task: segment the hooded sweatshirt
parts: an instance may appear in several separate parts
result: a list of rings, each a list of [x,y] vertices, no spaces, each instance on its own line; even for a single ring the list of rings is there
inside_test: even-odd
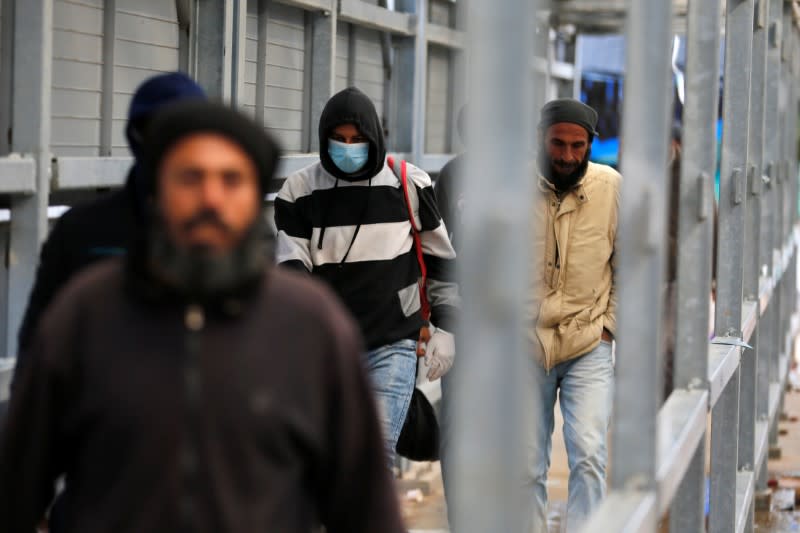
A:
[[[248,274],[238,283],[206,295],[190,293],[158,276],[147,246],[84,271],[69,283],[46,312],[28,358],[21,362],[0,441],[0,532],[30,533],[48,508],[56,478],[65,475],[63,531],[86,533],[256,532],[308,533],[323,525],[329,533],[403,533],[394,487],[387,471],[376,410],[361,364],[361,342],[354,322],[330,291],[307,277],[270,268],[266,260],[256,279]],[[279,152],[260,127],[221,107],[194,105],[164,112],[152,126],[158,130],[145,148],[144,183],[153,185],[160,158],[176,140],[195,131],[212,131],[236,141],[250,156],[263,180],[271,177]]]
[[[412,228],[400,181],[386,162],[386,151],[379,118],[374,106],[367,96],[356,88],[349,88],[331,97],[322,113],[319,127],[320,161],[295,173],[287,178],[275,201],[275,220],[278,231],[276,256],[279,263],[312,273],[326,281],[336,292],[357,319],[370,350],[404,339],[416,339],[422,324],[418,283],[420,270],[413,243]],[[456,257],[438,208],[430,177],[420,169],[408,164],[409,186],[415,187],[419,201],[422,246],[428,274],[428,296],[431,306],[433,324],[451,332],[459,298],[457,286],[453,281],[451,262]],[[359,172],[349,175],[337,168],[328,154],[328,141],[334,127],[348,123],[353,123],[370,142],[368,162]]]

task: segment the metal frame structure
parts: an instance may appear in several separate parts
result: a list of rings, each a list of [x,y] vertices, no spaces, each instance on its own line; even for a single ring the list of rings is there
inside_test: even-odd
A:
[[[674,392],[659,409],[656,402],[658,366],[660,308],[652,287],[658,285],[662,251],[650,234],[663,235],[653,218],[662,219],[663,152],[667,137],[660,104],[653,114],[652,103],[672,101],[664,92],[668,59],[651,45],[675,26],[661,1],[618,3],[623,9],[596,20],[617,21],[626,12],[628,48],[624,129],[640,132],[626,140],[622,171],[625,177],[619,247],[625,251],[619,273],[621,281],[617,389],[612,437],[613,462],[609,496],[584,531],[655,532],[659,518],[669,513],[671,532],[706,532],[704,509],[706,478],[710,489],[709,532],[753,532],[754,494],[766,486],[766,463],[769,447],[777,444],[777,427],[794,340],[798,332],[796,254],[800,233],[797,228],[797,180],[798,52],[797,5],[783,0],[730,0],[721,3],[689,0],[686,15],[687,39],[686,96],[680,194],[677,339]],[[719,89],[718,45],[724,19],[726,53],[716,298],[715,337],[709,342],[706,335],[711,274],[709,250],[712,246],[714,145]],[[580,22],[581,7],[603,10],[589,1],[565,0],[560,3]],[[711,414],[711,457],[706,452],[706,423]],[[646,280],[637,268],[649,264]]]
[[[527,231],[526,149],[532,139],[533,106],[544,92],[532,77],[535,69],[553,75],[543,49],[547,34],[529,35],[534,19],[575,23],[581,32],[618,28],[625,18],[628,44],[624,130],[636,132],[625,139],[619,270],[620,290],[616,388],[612,433],[613,466],[608,498],[586,526],[586,531],[655,532],[659,518],[669,513],[672,532],[703,532],[706,478],[710,478],[710,532],[752,532],[754,493],[766,485],[766,457],[777,441],[777,425],[795,336],[800,328],[797,311],[798,179],[796,118],[799,110],[800,38],[797,3],[784,0],[691,0],[672,3],[659,0],[552,0],[552,19],[534,14],[535,1],[475,2],[479,24],[472,28],[476,48],[468,78],[474,87],[474,117],[481,125],[467,185],[480,201],[465,216],[464,269],[468,347],[461,356],[472,369],[458,378],[459,406],[482,423],[459,428],[463,491],[454,501],[473,531],[513,531],[522,518],[507,490],[520,451],[522,428],[509,423],[523,416],[514,400],[524,397],[516,370],[527,349],[518,336],[524,314],[525,261],[486,261],[494,257],[522,257],[519,236]],[[3,0],[0,89],[0,197],[10,208],[8,231],[0,231],[0,245],[6,260],[0,270],[0,354],[15,354],[16,334],[46,232],[49,193],[120,185],[131,159],[110,156],[110,97],[102,98],[101,157],[52,157],[50,149],[50,77],[53,0]],[[310,132],[335,85],[337,20],[384,32],[399,46],[392,62],[393,77],[408,81],[399,92],[393,130],[398,151],[428,171],[437,171],[447,156],[424,152],[427,49],[432,44],[462,51],[468,41],[462,31],[427,22],[428,0],[397,0],[397,11],[358,0],[272,0],[305,9],[310,50],[305,123]],[[671,34],[683,22],[687,33],[686,96],[681,174],[675,390],[660,406],[661,283],[664,258],[666,157],[671,99],[669,84]],[[239,106],[243,83],[244,17],[248,0],[176,0],[181,28],[180,62],[214,95]],[[726,55],[716,314],[716,337],[709,341],[706,329],[711,275],[715,133],[719,93],[719,46],[724,7]],[[256,118],[264,122],[267,0],[249,0],[259,7]],[[112,89],[114,9],[104,17],[103,91]],[[283,176],[316,160],[311,153],[283,157],[279,173]],[[0,402],[14,362],[0,359]],[[486,353],[503,349],[504,374]],[[711,458],[706,453],[706,421],[711,414]],[[501,173],[506,181],[490,184],[484,175]],[[314,135],[305,135],[309,152],[315,149]],[[465,68],[460,58],[454,71],[461,77]],[[519,64],[532,64],[530,80]]]
[[[11,224],[0,227],[0,249],[6,250],[7,268],[0,268],[0,357],[16,355],[16,337],[36,270],[40,245],[46,235],[48,199],[50,193],[122,186],[133,159],[111,156],[111,136],[116,0],[104,0],[100,157],[52,156],[50,146],[50,121],[53,0],[4,0],[0,82],[0,127],[4,130],[0,144],[0,200],[6,199],[11,210]],[[278,173],[282,177],[317,160],[316,125],[325,103],[335,90],[337,20],[383,32],[397,44],[396,73],[404,81],[393,96],[399,109],[414,111],[397,113],[398,123],[391,128],[395,147],[403,157],[434,173],[450,158],[450,154],[428,154],[425,150],[425,99],[428,44],[432,44],[460,52],[466,42],[463,31],[428,22],[428,0],[398,0],[395,10],[356,0],[175,0],[180,30],[179,63],[213,96],[238,107],[243,104],[245,32],[248,1],[257,5],[259,35],[257,79],[265,80],[267,4],[273,1],[306,10],[306,34],[312,42],[306,69],[306,145],[309,153],[283,156]],[[265,83],[259,83],[256,98],[256,118],[264,123]],[[7,147],[4,142],[7,129],[13,131],[13,142]],[[4,118],[12,100],[14,113],[10,121]],[[454,90],[453,105],[465,100]],[[277,191],[281,181],[276,179],[271,192]]]

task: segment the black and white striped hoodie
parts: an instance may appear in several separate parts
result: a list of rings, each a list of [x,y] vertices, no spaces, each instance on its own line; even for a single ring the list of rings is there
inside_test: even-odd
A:
[[[323,111],[320,127],[321,161],[296,172],[287,178],[275,201],[275,221],[278,229],[277,262],[305,270],[327,281],[339,295],[358,321],[369,350],[404,339],[416,339],[422,323],[418,285],[420,271],[413,241],[412,229],[400,180],[385,161],[385,151],[377,113],[368,98],[356,89],[350,88],[334,96]],[[452,278],[451,262],[456,256],[439,212],[430,177],[423,170],[408,164],[408,185],[415,188],[419,215],[422,230],[420,235],[428,277],[427,289],[432,311],[431,323],[451,332],[460,295]],[[371,144],[370,157],[365,170],[356,176],[343,175],[333,164],[327,153],[327,140],[332,129],[343,123],[354,123]]]

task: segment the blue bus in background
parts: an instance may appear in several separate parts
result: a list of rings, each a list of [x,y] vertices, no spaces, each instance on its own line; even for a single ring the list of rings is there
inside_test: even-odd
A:
[[[599,116],[597,130],[600,136],[593,141],[591,161],[619,168],[620,140],[624,79],[623,69],[624,63],[624,39],[620,36],[581,36],[579,45],[583,59],[581,67],[580,100],[597,110]],[[675,96],[674,113],[673,119],[678,126],[682,121],[684,94],[685,38],[681,36],[676,36],[673,45],[673,88]],[[722,133],[722,121],[720,117],[717,124],[717,167],[715,183],[716,196],[719,197],[719,163]],[[719,117],[721,116],[721,92]]]

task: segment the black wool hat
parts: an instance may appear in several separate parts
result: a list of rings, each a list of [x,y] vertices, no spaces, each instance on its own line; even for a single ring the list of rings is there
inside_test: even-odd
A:
[[[599,135],[596,129],[598,118],[598,114],[593,108],[575,99],[569,98],[562,98],[551,101],[544,105],[541,111],[540,116],[539,128],[544,130],[553,125],[559,123],[572,123],[583,127],[589,134],[591,139]]]
[[[264,129],[248,117],[230,108],[219,104],[202,101],[188,101],[168,106],[157,112],[147,130],[143,147],[142,183],[148,197],[156,192],[156,179],[159,167],[164,156],[175,143],[188,136],[199,133],[214,133],[229,139],[241,147],[248,155],[256,166],[262,193],[266,194],[269,182],[272,178],[276,168],[280,154],[279,146]]]

